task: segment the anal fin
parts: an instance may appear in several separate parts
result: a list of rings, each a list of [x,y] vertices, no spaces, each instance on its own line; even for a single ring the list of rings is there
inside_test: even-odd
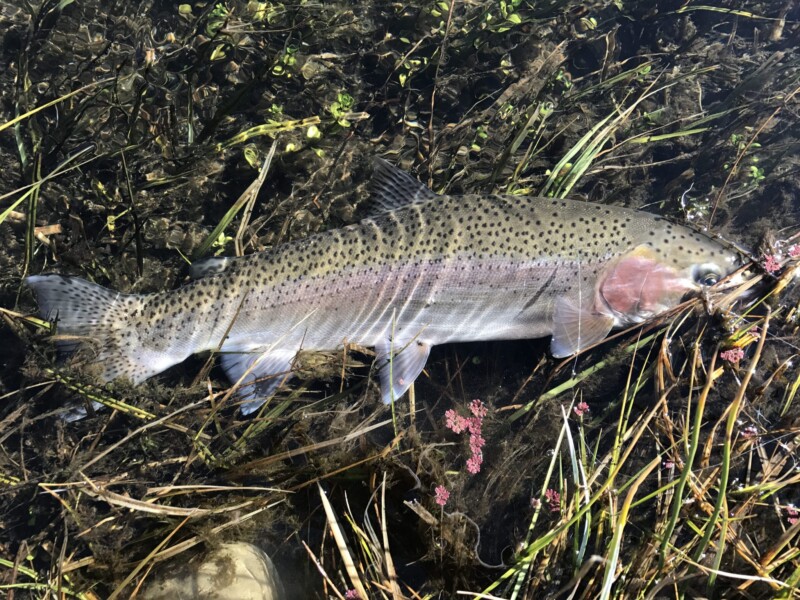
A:
[[[376,364],[380,370],[381,393],[383,402],[387,404],[397,400],[406,392],[422,371],[427,361],[432,346],[420,340],[413,340],[403,343],[387,340],[382,344],[376,347],[377,355]]]
[[[563,358],[573,355],[605,338],[614,325],[614,318],[610,316],[596,313],[586,308],[581,308],[566,298],[560,297],[556,300],[553,318],[553,327],[551,345],[551,353],[556,358]]]
[[[243,402],[240,407],[242,414],[247,415],[259,408],[277,389],[280,385],[293,376],[291,369],[297,351],[278,348],[255,347],[243,349],[236,348],[226,349],[221,353],[220,363],[228,378],[234,384],[240,381],[237,395]]]

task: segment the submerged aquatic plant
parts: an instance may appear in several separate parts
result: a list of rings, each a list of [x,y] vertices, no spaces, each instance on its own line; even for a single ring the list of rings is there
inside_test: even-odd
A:
[[[468,472],[474,475],[480,472],[483,461],[483,454],[482,449],[485,444],[485,440],[482,434],[483,419],[487,414],[487,409],[481,400],[476,399],[471,402],[469,407],[472,414],[470,417],[465,417],[458,414],[452,408],[445,413],[445,425],[455,433],[459,434],[467,430],[470,434],[469,443],[471,455],[466,464]]]

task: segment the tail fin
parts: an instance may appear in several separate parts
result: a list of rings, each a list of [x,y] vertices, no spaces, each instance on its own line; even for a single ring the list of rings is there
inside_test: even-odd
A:
[[[121,294],[81,279],[55,275],[30,276],[25,280],[35,293],[38,301],[40,316],[55,321],[57,330],[56,343],[62,357],[75,353],[78,362],[87,364],[86,370],[104,381],[124,377],[137,384],[178,362],[160,352],[143,348],[131,319],[142,308],[144,296]]]

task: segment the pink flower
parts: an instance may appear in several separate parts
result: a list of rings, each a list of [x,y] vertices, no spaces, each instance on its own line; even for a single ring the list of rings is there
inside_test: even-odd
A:
[[[796,507],[792,504],[788,504],[785,508],[787,519],[790,525],[795,525],[800,519],[800,513]]]
[[[473,455],[481,454],[482,448],[485,444],[485,440],[481,435],[472,434],[470,437],[470,449]]]
[[[482,456],[478,455],[473,455],[468,459],[466,464],[468,472],[474,475],[480,472],[482,463]]]
[[[482,432],[482,420],[477,417],[471,417],[466,419],[467,421],[467,428],[471,436],[480,436]]]
[[[586,402],[582,401],[576,405],[573,410],[578,417],[583,417],[586,413],[590,412],[590,407]]]
[[[736,347],[720,352],[720,358],[732,364],[738,364],[743,357],[744,359],[744,349]]]
[[[360,600],[360,596],[356,590],[354,589],[348,589],[345,594],[345,596],[346,600]]]
[[[454,410],[451,409],[445,412],[446,426],[454,432],[458,434],[466,430],[469,426],[469,422],[470,420],[457,414]]]
[[[763,256],[764,261],[763,264],[764,269],[769,273],[772,274],[780,270],[781,266],[780,262],[777,256],[772,254],[768,254]]]
[[[479,399],[475,399],[471,401],[469,406],[470,410],[475,417],[479,419],[482,419],[488,415],[488,411],[485,405]]]
[[[800,244],[794,244],[787,249],[787,253],[790,257],[794,258],[800,256]]]
[[[675,468],[675,464],[674,461],[670,460],[665,460],[662,466],[666,469],[671,470]]]
[[[545,499],[551,512],[560,512],[561,508],[561,498],[559,492],[553,489],[547,489],[545,493]]]
[[[435,489],[435,502],[442,507],[444,507],[448,501],[450,496],[450,492],[442,485],[438,485]]]

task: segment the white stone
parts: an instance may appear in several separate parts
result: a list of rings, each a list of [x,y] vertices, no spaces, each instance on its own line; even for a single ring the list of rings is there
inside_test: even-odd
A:
[[[145,600],[285,600],[285,594],[276,570],[270,558],[260,548],[248,543],[236,542],[224,544],[210,554],[201,562],[191,562],[172,573],[166,572],[159,574],[151,584],[147,586],[141,597]]]

